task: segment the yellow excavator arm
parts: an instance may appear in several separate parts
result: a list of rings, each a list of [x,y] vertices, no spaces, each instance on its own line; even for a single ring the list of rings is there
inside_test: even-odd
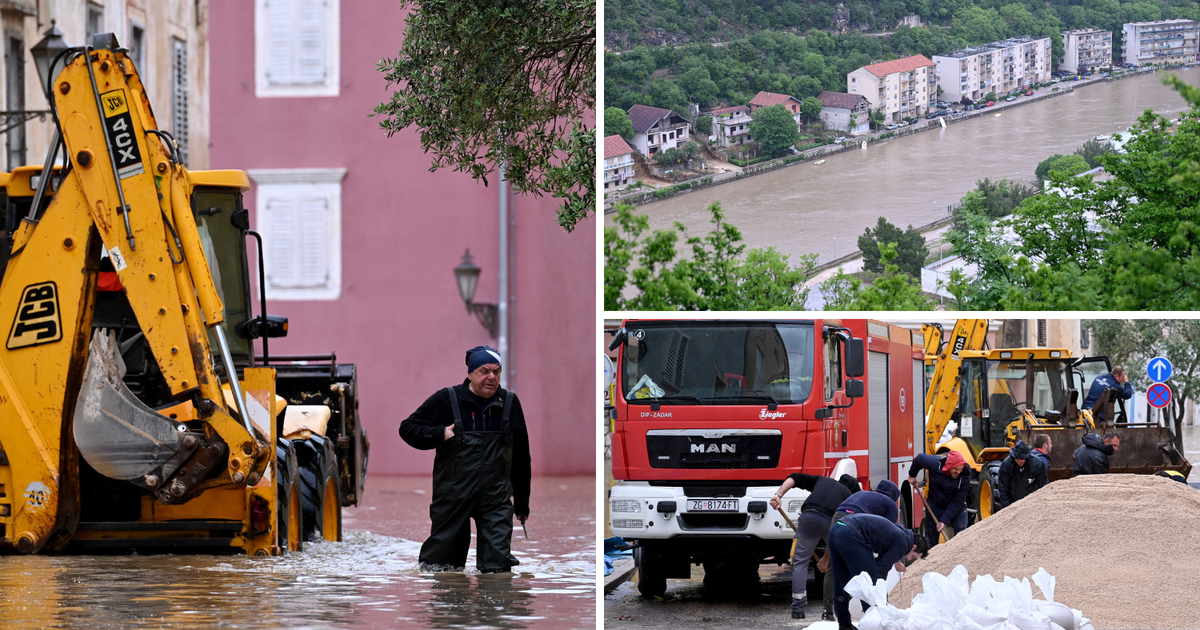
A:
[[[0,349],[0,443],[9,465],[9,504],[0,508],[0,519],[8,521],[4,537],[25,553],[61,546],[79,523],[79,452],[100,474],[137,484],[168,504],[202,486],[196,472],[228,460],[228,468],[219,479],[252,485],[265,473],[270,435],[255,435],[221,329],[224,313],[190,205],[192,191],[186,168],[174,160],[169,134],[160,133],[138,75],[122,48],[87,48],[70,54],[52,84],[52,103],[67,165],[50,178],[59,139],[55,139],[30,210],[13,236],[12,253],[0,285],[0,320],[10,327],[6,345]],[[172,399],[184,403],[169,417],[140,403],[120,380],[125,371],[114,338],[91,334],[97,278],[103,251],[111,262]],[[234,389],[238,420],[225,400],[213,362],[214,350],[225,365],[226,385]],[[209,329],[213,329],[219,347],[210,347]],[[202,429],[184,423],[202,420]]]
[[[925,453],[936,452],[937,441],[945,430],[959,403],[961,354],[964,350],[979,350],[984,348],[988,327],[988,319],[959,319],[948,340],[942,342],[942,332],[940,326],[929,324],[921,326],[926,342],[926,362],[933,360],[935,369],[926,397]]]

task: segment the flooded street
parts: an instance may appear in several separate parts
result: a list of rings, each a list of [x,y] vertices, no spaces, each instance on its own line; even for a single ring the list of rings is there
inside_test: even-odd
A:
[[[1002,108],[999,118],[990,113],[938,129],[882,142],[864,149],[830,155],[824,165],[805,163],[646,205],[638,210],[649,215],[651,229],[668,228],[677,221],[689,227],[691,235],[702,236],[711,228],[707,205],[720,200],[728,221],[740,229],[749,248],[773,246],[793,258],[806,253],[819,253],[821,262],[855,251],[857,238],[882,215],[898,226],[922,226],[947,215],[947,207],[957,202],[983,178],[1032,181],[1037,163],[1055,154],[1070,154],[1092,137],[1125,131],[1144,110],[1153,109],[1164,116],[1176,117],[1187,105],[1177,92],[1161,83],[1162,74],[1149,74],[1081,87],[1072,93],[1017,107]],[[1200,67],[1178,72],[1187,83],[1200,84]]]
[[[429,477],[368,476],[364,505],[345,512],[343,543],[307,543],[303,552],[274,558],[235,556],[0,556],[0,628],[298,628],[594,628],[596,620],[596,553],[595,480],[591,477],[534,477],[527,540],[517,525],[512,550],[521,563],[512,574],[478,574],[474,568],[474,541],[465,573],[422,574],[415,570],[420,544],[428,533]]]

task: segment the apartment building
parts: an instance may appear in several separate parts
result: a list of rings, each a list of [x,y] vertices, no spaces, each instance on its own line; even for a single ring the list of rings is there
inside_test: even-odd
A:
[[[1176,19],[1150,22],[1127,23],[1123,25],[1122,39],[1125,62],[1137,65],[1186,63],[1196,61],[1198,53],[1198,41],[1200,34],[1200,23],[1192,20]]]
[[[628,115],[634,130],[634,148],[647,157],[652,156],[659,151],[678,147],[686,143],[690,135],[690,121],[671,110],[647,106],[638,104],[630,108]]]
[[[942,100],[959,101],[964,97],[978,101],[989,92],[1003,94],[1025,86],[1049,80],[1051,70],[1051,38],[1034,38],[1030,36],[1023,36],[963,49],[943,55],[936,55],[932,58],[937,65],[938,84],[943,90]]]
[[[1060,70],[1076,73],[1084,69],[1090,69],[1102,67],[1110,67],[1112,63],[1112,32],[1095,29],[1079,29],[1062,32],[1065,53],[1059,64]]]
[[[604,138],[604,190],[619,190],[625,188],[633,176],[634,163],[633,156],[633,150],[620,135],[613,135]]]
[[[905,118],[916,118],[926,113],[938,101],[936,90],[937,84],[935,63],[921,54],[900,59],[873,64],[859,68],[847,75],[848,92],[852,95],[860,95],[866,98],[872,108],[880,109],[884,114],[887,122],[899,122]]]
[[[725,148],[742,144],[751,140],[749,133],[749,125],[752,121],[748,106],[734,106],[715,110],[706,113],[713,118],[713,127],[710,140],[720,147]]]

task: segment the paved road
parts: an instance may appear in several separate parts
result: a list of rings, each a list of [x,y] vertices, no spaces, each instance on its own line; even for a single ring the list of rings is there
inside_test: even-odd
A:
[[[798,629],[820,620],[822,608],[820,598],[811,598],[805,620],[792,620],[790,613],[791,586],[790,568],[764,564],[759,570],[760,582],[756,585],[721,583],[705,584],[703,568],[694,565],[691,580],[668,580],[667,592],[661,601],[644,599],[638,592],[635,579],[623,584],[605,597],[603,614],[604,628],[659,628],[673,630],[718,629],[741,630],[747,628],[764,629],[781,628]]]

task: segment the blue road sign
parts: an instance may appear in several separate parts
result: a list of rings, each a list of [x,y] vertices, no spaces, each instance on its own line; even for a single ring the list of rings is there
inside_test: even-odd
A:
[[[1156,383],[1147,390],[1147,399],[1149,404],[1155,408],[1162,408],[1167,406],[1171,399],[1171,392],[1168,386],[1163,383]]]
[[[1164,357],[1156,357],[1149,362],[1147,366],[1147,372],[1151,380],[1158,383],[1164,382],[1172,377],[1173,367],[1170,361]]]

